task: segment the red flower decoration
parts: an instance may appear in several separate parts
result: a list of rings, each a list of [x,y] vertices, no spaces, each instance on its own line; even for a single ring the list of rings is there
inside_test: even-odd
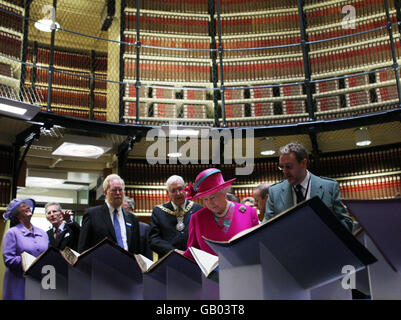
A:
[[[185,191],[188,197],[193,197],[196,193],[196,192],[193,187],[192,182],[190,182],[184,190],[184,193]]]

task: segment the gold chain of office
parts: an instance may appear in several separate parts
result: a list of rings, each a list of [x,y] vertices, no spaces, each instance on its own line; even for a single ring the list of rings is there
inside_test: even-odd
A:
[[[167,208],[162,205],[158,205],[156,206],[162,210],[167,213],[178,217],[181,216],[185,215],[186,213],[190,211],[190,210],[194,204],[194,202],[190,201],[188,201],[188,203],[185,209],[183,210],[177,211],[179,212],[173,211]]]

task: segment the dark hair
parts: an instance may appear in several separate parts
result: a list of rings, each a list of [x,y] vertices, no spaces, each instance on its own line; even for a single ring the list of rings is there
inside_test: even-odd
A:
[[[280,151],[280,155],[286,155],[291,153],[292,152],[294,153],[298,162],[300,162],[305,159],[308,161],[308,154],[305,148],[301,144],[297,143],[290,143],[280,148],[279,153]]]

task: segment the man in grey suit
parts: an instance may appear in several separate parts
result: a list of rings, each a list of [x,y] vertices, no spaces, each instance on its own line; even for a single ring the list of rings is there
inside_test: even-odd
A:
[[[315,196],[319,197],[350,232],[353,228],[353,222],[347,212],[346,208],[340,200],[340,191],[338,182],[332,179],[315,176],[307,170],[308,154],[304,147],[300,144],[294,143],[290,143],[280,149],[279,167],[283,172],[286,179],[269,187],[269,195],[266,207],[266,213],[263,222],[267,221],[274,216],[290,208],[300,202],[311,198]]]
[[[78,245],[78,251],[82,252],[92,247],[107,237],[118,244],[119,246],[132,253],[140,253],[139,220],[135,215],[125,210],[122,206],[125,194],[124,190],[125,186],[124,182],[117,174],[111,174],[105,178],[103,185],[104,193],[106,197],[105,204],[86,210],[83,217],[82,227],[79,238]]]

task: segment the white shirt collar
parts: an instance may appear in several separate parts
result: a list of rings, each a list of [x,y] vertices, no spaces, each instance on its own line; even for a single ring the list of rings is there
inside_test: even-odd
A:
[[[302,182],[301,183],[302,188],[303,186],[303,190],[305,190],[309,187],[308,186],[310,175],[310,173],[307,169],[307,173],[306,176]]]
[[[121,206],[117,208],[115,208],[109,203],[108,202],[106,199],[105,202],[108,207],[110,214],[113,214],[115,209],[117,209],[118,213],[120,213],[122,209],[121,210]]]
[[[171,201],[172,207],[173,205],[174,211],[178,212],[176,211],[178,211],[178,206],[177,205],[172,202],[174,201]],[[181,208],[183,211],[185,208],[186,200]]]

